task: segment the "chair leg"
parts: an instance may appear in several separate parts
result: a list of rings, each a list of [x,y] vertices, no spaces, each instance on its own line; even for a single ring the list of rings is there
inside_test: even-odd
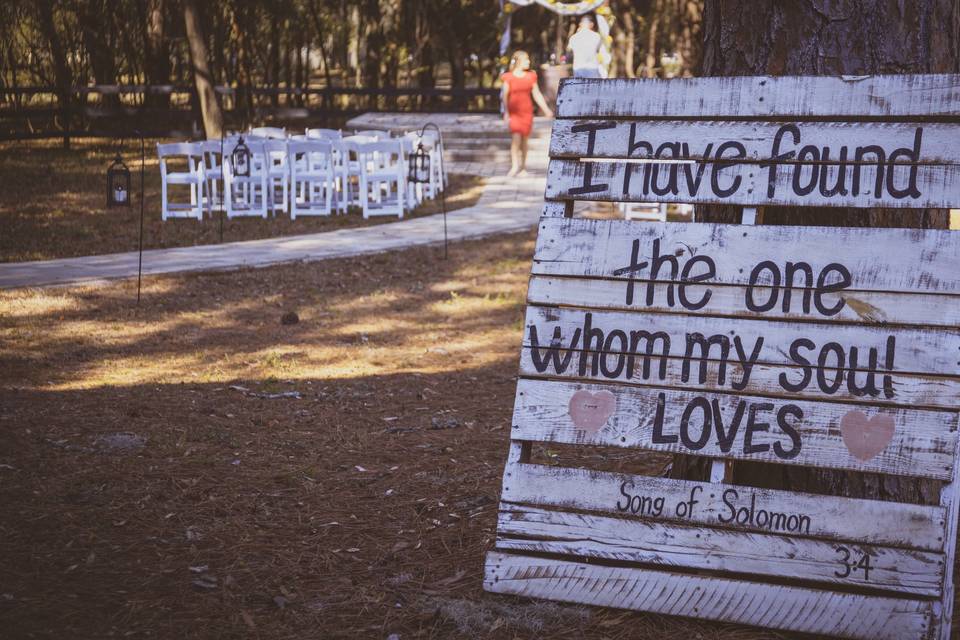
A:
[[[162,176],[161,189],[161,217],[162,221],[166,221],[168,217],[168,209],[167,186],[166,180],[164,176]]]

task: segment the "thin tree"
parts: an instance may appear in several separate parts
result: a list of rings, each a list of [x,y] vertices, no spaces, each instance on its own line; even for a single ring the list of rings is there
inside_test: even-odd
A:
[[[184,12],[185,28],[190,54],[192,71],[200,103],[201,113],[206,139],[212,139],[221,137],[223,133],[223,115],[216,94],[212,77],[209,69],[207,47],[197,9],[194,0],[182,0]]]
[[[39,0],[36,5],[37,9],[40,29],[44,36],[54,67],[54,75],[57,88],[58,107],[61,113],[61,126],[63,130],[63,148],[70,149],[72,77],[67,61],[67,55],[63,40],[55,22],[55,4],[53,0]]]

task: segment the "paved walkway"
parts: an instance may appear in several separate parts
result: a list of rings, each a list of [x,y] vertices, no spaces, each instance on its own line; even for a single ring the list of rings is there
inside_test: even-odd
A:
[[[296,261],[313,261],[443,243],[443,223],[441,214],[379,225],[312,234],[212,245],[143,251],[143,275],[256,267]],[[528,229],[537,223],[542,206],[545,180],[542,170],[532,177],[508,179],[504,177],[505,168],[491,165],[469,166],[451,163],[448,172],[470,172],[488,176],[484,192],[475,206],[450,212],[448,216],[448,234],[451,242]],[[138,252],[43,261],[0,264],[0,288],[10,288],[82,283],[132,277],[137,275]]]

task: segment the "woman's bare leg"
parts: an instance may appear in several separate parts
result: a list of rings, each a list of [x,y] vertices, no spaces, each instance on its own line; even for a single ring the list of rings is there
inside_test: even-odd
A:
[[[511,156],[511,168],[507,175],[511,177],[517,174],[521,166],[521,142],[522,136],[518,133],[512,133],[511,142],[511,148],[510,152]]]
[[[526,162],[528,150],[528,136],[522,136],[520,143],[520,150],[519,154],[520,158],[518,175],[524,176],[528,175],[526,168]]]

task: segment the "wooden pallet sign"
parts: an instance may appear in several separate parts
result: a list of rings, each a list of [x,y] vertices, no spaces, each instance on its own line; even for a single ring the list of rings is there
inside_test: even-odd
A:
[[[841,78],[715,78],[670,80],[570,80],[560,88],[544,207],[531,274],[510,448],[504,475],[496,544],[486,559],[484,588],[489,591],[867,640],[950,637],[958,511],[960,392],[960,235],[951,231],[654,223],[570,218],[575,200],[741,204],[748,219],[758,206],[960,207],[960,75]],[[725,471],[736,460],[928,480],[940,489],[938,504],[912,504],[733,485]],[[536,442],[698,455],[714,459],[710,481],[693,481],[533,463],[530,450]]]

